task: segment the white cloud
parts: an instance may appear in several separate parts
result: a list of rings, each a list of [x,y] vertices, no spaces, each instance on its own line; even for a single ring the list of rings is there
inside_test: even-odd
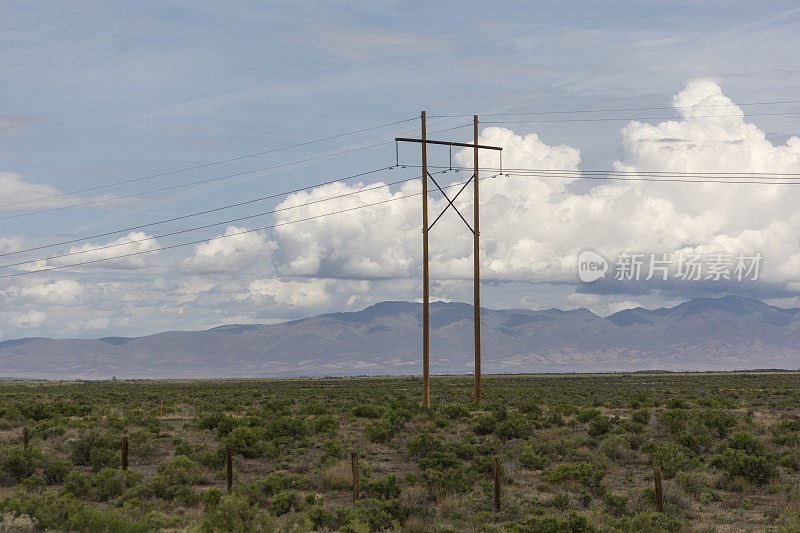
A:
[[[47,314],[43,312],[35,310],[31,310],[15,316],[12,321],[15,326],[20,329],[29,329],[41,326],[47,319]]]
[[[8,172],[0,172],[0,211],[25,211],[33,209],[42,209],[63,207],[88,202],[99,202],[103,206],[109,206],[118,205],[126,201],[116,198],[112,195],[108,195],[86,198],[62,193],[61,191],[49,185],[29,183],[19,174]]]
[[[125,318],[136,332],[221,323],[233,316],[238,321],[270,321],[335,310],[359,308],[391,297],[412,300],[419,296],[419,274],[421,269],[420,198],[398,199],[421,191],[419,179],[399,187],[374,189],[376,183],[332,184],[289,196],[278,208],[298,207],[277,212],[273,220],[277,224],[388,200],[396,200],[363,209],[277,227],[268,235],[229,226],[223,234],[230,237],[206,241],[161,276],[144,284],[122,277],[95,285],[46,282],[15,285],[2,293],[6,310],[2,317],[9,326],[19,319],[11,310],[48,305],[45,327],[62,333],[79,308],[94,320],[91,310],[101,309],[114,318],[106,328],[117,328]],[[800,220],[794,197],[800,189],[784,185],[659,184],[648,182],[591,181],[589,189],[575,183],[579,178],[512,177],[481,180],[482,275],[487,281],[506,282],[488,289],[483,300],[499,307],[586,306],[602,314],[637,305],[652,306],[679,301],[669,292],[630,295],[570,294],[570,282],[577,281],[576,263],[579,252],[592,248],[611,260],[620,252],[761,252],[764,257],[763,279],[797,292],[797,283],[792,284],[800,265]],[[674,103],[681,119],[652,124],[633,121],[621,130],[621,150],[615,169],[635,172],[654,170],[689,172],[800,172],[800,140],[793,136],[783,145],[775,145],[734,106],[708,107],[731,103],[714,82],[696,81],[675,96]],[[462,301],[471,299],[472,236],[452,210],[431,231],[431,288],[434,298]],[[506,128],[488,127],[481,132],[481,143],[502,145],[504,168],[580,169],[579,149],[566,145],[549,146],[534,134],[520,135]],[[63,263],[113,256],[158,245],[151,240],[65,258]],[[471,189],[455,203],[471,222]],[[432,193],[429,200],[431,220],[447,203]],[[470,167],[472,152],[454,153],[456,163]],[[309,205],[301,204],[366,189],[364,193]],[[483,166],[497,166],[493,153],[481,154]],[[443,175],[441,182],[469,177],[465,172]],[[6,238],[8,249],[21,247],[22,237]],[[148,238],[144,233],[132,234],[112,243]],[[145,265],[140,255],[136,264],[122,262],[117,268],[133,268]],[[531,290],[523,282],[553,282]],[[70,250],[79,252],[99,245],[93,244]]]
[[[143,232],[131,232],[126,236],[103,244],[89,243],[69,248],[70,256],[51,260],[45,264],[39,263],[35,265],[36,269],[49,265],[60,266],[88,262],[94,262],[84,266],[124,270],[144,268],[147,264],[147,257],[159,252],[143,253],[158,249],[160,246],[156,239]],[[120,256],[130,255],[128,258]]]
[[[369,291],[370,284],[366,281],[346,281],[326,279],[285,280],[277,278],[257,279],[249,284],[249,293],[244,298],[269,301],[279,307],[304,308],[319,308],[327,305],[335,298],[344,296],[350,299],[365,294]]]
[[[77,281],[66,279],[40,283],[35,282],[13,289],[17,296],[27,302],[33,302],[42,304],[57,305],[73,305],[79,302],[79,300],[84,291],[82,285]]]
[[[183,260],[180,266],[182,271],[196,273],[219,273],[236,271],[266,257],[275,245],[268,240],[262,231],[244,233],[247,229],[233,226],[229,226],[223,235],[228,237],[210,240],[196,246],[194,255]]]
[[[732,253],[761,251],[776,280],[787,281],[800,266],[800,244],[792,237],[800,232],[800,214],[796,214],[796,189],[788,185],[655,184],[648,182],[597,182],[587,193],[576,193],[570,179],[512,176],[481,181],[482,275],[498,281],[576,281],[576,257],[583,249],[596,249],[610,258],[621,252],[674,252],[696,249],[705,252],[724,250]],[[699,79],[675,96],[674,105],[683,118],[653,125],[634,121],[622,129],[622,155],[614,168],[627,171],[734,172],[800,172],[800,139],[792,137],[782,146],[774,146],[757,126],[746,122],[743,114],[723,93],[716,83]],[[278,228],[274,231],[276,270],[282,275],[350,278],[413,277],[420,271],[420,201],[409,199]],[[534,134],[522,136],[504,128],[490,127],[481,131],[480,143],[504,146],[503,163],[506,168],[578,170],[581,155],[577,149],[566,145],[548,146]],[[431,269],[433,277],[457,279],[471,276],[471,235],[452,211],[431,231]],[[419,182],[411,182],[395,193],[382,189],[277,214],[278,223],[420,192]],[[371,185],[338,183],[288,197],[281,208],[362,189]],[[454,154],[458,164],[472,166],[471,150]],[[447,204],[432,195],[429,201],[432,217]],[[494,153],[482,154],[482,166],[496,167],[499,162]],[[471,221],[470,194],[456,204]]]
[[[15,252],[21,250],[24,239],[22,235],[14,235],[16,236],[4,237],[0,237],[0,254],[5,254]]]

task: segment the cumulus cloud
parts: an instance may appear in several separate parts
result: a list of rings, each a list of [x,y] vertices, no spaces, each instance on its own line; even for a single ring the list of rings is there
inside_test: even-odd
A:
[[[268,255],[275,245],[267,239],[263,232],[252,232],[244,233],[247,229],[233,226],[229,226],[221,236],[226,237],[209,240],[196,246],[193,256],[184,259],[180,265],[182,271],[194,273],[219,273],[235,271],[252,264]]]
[[[47,319],[47,314],[43,312],[35,310],[31,310],[15,316],[12,322],[19,329],[29,329],[41,326]]]
[[[794,187],[786,185],[656,184],[648,182],[599,182],[585,193],[578,193],[569,185],[580,177],[565,179],[514,176],[484,180],[481,185],[482,272],[485,278],[500,281],[575,282],[577,257],[585,249],[598,250],[612,257],[625,252],[761,252],[772,266],[773,280],[786,281],[800,268],[800,245],[793,237],[800,229],[800,214],[795,213]],[[689,84],[672,102],[682,119],[650,124],[633,121],[622,129],[622,153],[614,168],[630,172],[658,171],[800,173],[800,139],[793,137],[780,147],[772,144],[761,129],[750,123],[715,82],[700,80]],[[286,275],[361,278],[416,276],[420,268],[419,201],[406,200],[275,229],[277,272]],[[490,127],[481,130],[480,143],[504,146],[503,161],[505,168],[578,170],[580,151],[567,145],[549,146],[535,134],[519,135],[506,128]],[[471,235],[454,213],[448,213],[431,233],[431,272],[443,278],[457,279],[471,276]],[[420,185],[415,181],[394,192],[383,189],[278,214],[279,222],[419,192]],[[367,185],[333,184],[289,197],[281,207],[364,189]],[[454,154],[458,164],[472,166],[471,150]],[[482,166],[495,167],[500,163],[494,153],[482,154]],[[469,195],[456,203],[468,219],[472,218]],[[429,206],[434,215],[447,204],[432,195]]]
[[[116,198],[112,195],[107,195],[88,198],[65,194],[56,188],[49,185],[30,183],[25,181],[24,177],[18,174],[9,172],[0,172],[0,211],[24,211],[34,209],[41,209],[63,207],[86,202],[99,202],[104,206],[111,206],[130,202]]]
[[[82,284],[76,281],[67,279],[48,281],[42,282],[34,281],[22,286],[10,288],[7,292],[13,294],[24,301],[42,304],[55,305],[69,305],[78,303],[81,296],[84,290]]]
[[[0,237],[0,254],[12,253],[18,251],[22,249],[23,240],[24,240],[22,235],[15,235],[17,236]]]
[[[127,235],[106,243],[88,243],[78,246],[70,247],[69,256],[51,260],[46,263],[39,263],[33,266],[37,269],[48,266],[61,266],[87,262],[94,262],[84,266],[126,270],[144,268],[148,263],[146,258],[159,252],[143,253],[157,250],[160,246],[155,238],[143,232],[132,232]],[[130,255],[128,258],[120,256]]]
[[[338,295],[347,295],[348,300],[347,305],[351,305],[357,296],[365,294],[369,291],[370,285],[368,281],[355,281],[343,282],[338,280],[322,279],[287,280],[276,278],[265,278],[256,280],[250,283],[248,293],[240,299],[248,298],[262,301],[266,300],[279,307],[302,308],[319,308],[325,306]]]
[[[791,185],[687,184],[617,181],[591,181],[591,187],[576,187],[580,175],[566,179],[529,176],[493,177],[486,171],[481,182],[482,277],[494,283],[491,294],[501,294],[501,305],[588,307],[603,314],[632,306],[670,304],[694,295],[688,282],[682,294],[653,285],[622,290],[618,285],[577,286],[577,257],[583,250],[592,249],[613,260],[619,253],[762,253],[764,260],[762,279],[773,295],[799,294],[800,285],[793,281],[800,266],[800,214],[796,214],[794,197],[800,191]],[[176,314],[181,324],[214,323],[213,317],[233,316],[226,305],[236,300],[238,321],[287,318],[350,307],[362,307],[380,300],[395,298],[412,300],[418,296],[421,266],[420,197],[400,198],[421,193],[419,179],[395,188],[375,188],[376,183],[332,184],[288,196],[272,219],[277,224],[379,202],[385,203],[341,214],[279,226],[267,235],[256,232],[236,235],[245,228],[228,227],[221,238],[199,244],[190,256],[174,264],[176,272],[193,274],[180,281],[166,275],[143,286],[106,282],[101,293],[87,295],[88,286],[21,285],[3,294],[21,310],[58,301],[92,307],[103,305],[152,329],[171,326]],[[777,146],[728,99],[717,84],[702,80],[690,83],[673,101],[680,118],[656,123],[632,122],[621,129],[621,151],[613,168],[635,174],[650,171],[800,173],[800,139],[793,137]],[[448,212],[431,232],[431,291],[436,299],[470,300],[472,270],[472,236],[455,213]],[[581,162],[580,150],[567,144],[550,145],[534,134],[522,135],[505,128],[483,128],[479,142],[503,146],[503,167],[579,171]],[[470,189],[456,201],[456,207],[471,221]],[[429,201],[431,218],[448,204],[431,191]],[[469,173],[442,175],[440,183],[460,185]],[[453,154],[457,163],[470,168],[473,154],[468,150]],[[92,254],[120,255],[124,246],[66,259],[84,259]],[[62,319],[52,307],[47,307],[46,328]],[[498,166],[494,153],[481,154],[483,166]],[[529,282],[544,282],[540,289],[528,291]],[[329,202],[307,203],[361,191]],[[145,234],[131,234],[126,239],[141,240]],[[129,246],[154,246],[155,240]],[[5,246],[20,247],[21,239]],[[381,176],[392,181],[400,176]]]

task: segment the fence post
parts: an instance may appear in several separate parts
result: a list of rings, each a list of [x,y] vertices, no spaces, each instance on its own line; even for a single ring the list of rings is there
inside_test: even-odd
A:
[[[127,470],[128,466],[128,437],[123,435],[122,440],[121,461],[122,467],[122,471]]]
[[[353,502],[357,501],[359,497],[360,491],[359,487],[360,483],[359,458],[357,452],[351,452],[352,473],[353,479]]]
[[[495,457],[494,460],[494,505],[495,511],[500,511],[501,505],[501,467],[499,458]]]
[[[233,474],[232,471],[232,452],[231,445],[229,442],[226,446],[226,469],[227,491],[230,493],[232,489]]]
[[[662,484],[662,480],[661,469],[657,466],[654,470],[655,496],[656,502],[656,508],[659,513],[663,513],[663,501]]]
[[[160,417],[163,417],[163,398],[160,402]]]
[[[27,427],[23,427],[23,448],[26,452],[27,451],[29,443],[29,431]]]

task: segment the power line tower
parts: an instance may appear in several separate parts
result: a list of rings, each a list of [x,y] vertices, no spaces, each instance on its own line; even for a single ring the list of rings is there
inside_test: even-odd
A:
[[[427,139],[426,128],[426,114],[423,110],[420,115],[421,123],[421,139],[396,138],[396,141],[421,143],[422,193],[423,280],[423,403],[426,408],[430,407],[429,366],[430,356],[429,289],[429,252],[428,233],[451,206],[473,234],[474,279],[474,398],[478,403],[481,398],[480,294],[479,231],[479,150],[484,149],[501,151],[502,147],[478,145],[478,116],[474,115],[473,127],[474,133],[474,144],[434,140]],[[464,184],[452,200],[427,170],[427,148],[428,144],[473,148],[473,174]],[[429,226],[428,222],[428,200],[427,195],[429,178],[449,203]],[[468,222],[453,203],[469,184],[471,180],[473,184],[473,225]]]

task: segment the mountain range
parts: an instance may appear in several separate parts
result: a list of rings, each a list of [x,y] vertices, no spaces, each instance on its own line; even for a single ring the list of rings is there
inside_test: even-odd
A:
[[[55,379],[226,377],[328,376],[421,373],[421,304],[389,300],[357,312],[333,313],[271,325],[225,325],[202,331],[173,331],[135,338],[67,339],[30,338],[0,342],[0,376]],[[726,296],[718,299],[704,298],[691,299],[675,307],[650,310],[642,308],[627,309],[603,318],[586,309],[569,310],[481,309],[483,372],[493,373],[632,371],[649,369],[678,370],[727,370],[765,368],[800,369],[800,309],[781,309],[747,297]],[[469,304],[437,302],[431,304],[431,373],[472,373],[473,364],[473,308]]]

